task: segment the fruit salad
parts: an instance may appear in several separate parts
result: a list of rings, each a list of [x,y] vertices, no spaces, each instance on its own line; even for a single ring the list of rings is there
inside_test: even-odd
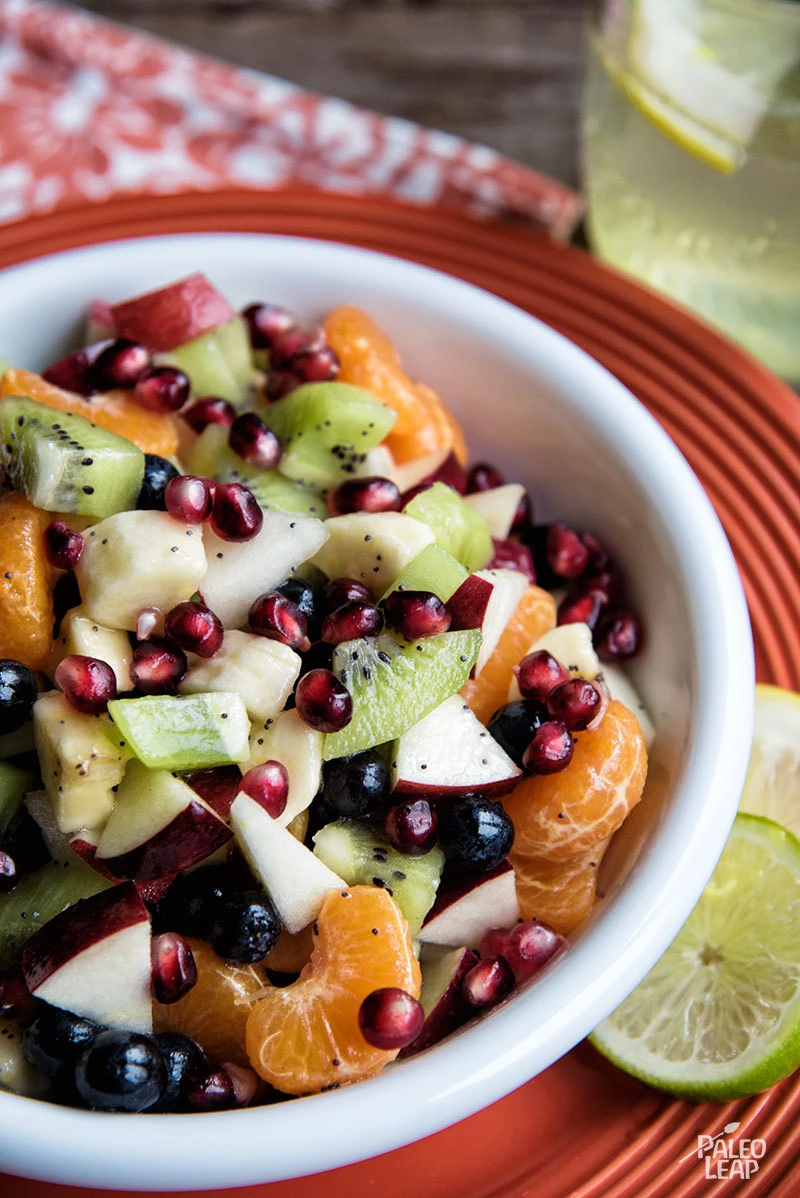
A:
[[[626,604],[623,579],[594,531],[535,521],[531,495],[487,462],[470,463],[458,420],[433,390],[405,374],[398,351],[365,311],[344,305],[308,329],[280,305],[255,302],[238,314],[203,274],[121,302],[91,304],[85,345],[38,374],[10,366],[0,380],[0,1085],[18,1093],[100,1110],[161,1113],[225,1109],[315,1093],[376,1075],[394,1060],[425,1050],[554,966],[598,898],[598,870],[610,839],[643,794],[652,724],[621,666],[641,645],[640,621]]]

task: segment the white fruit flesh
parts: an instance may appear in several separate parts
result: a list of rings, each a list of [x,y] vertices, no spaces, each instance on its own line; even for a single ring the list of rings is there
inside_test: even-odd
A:
[[[598,676],[605,684],[611,698],[624,704],[636,717],[639,722],[646,746],[649,750],[655,738],[655,726],[644,704],[635,687],[620,667],[602,663],[600,672]]]
[[[226,632],[221,649],[210,659],[197,658],[179,685],[180,693],[187,694],[216,691],[240,693],[251,719],[262,724],[282,711],[299,674],[301,663],[299,655],[286,645],[253,634],[233,630]]]
[[[129,638],[124,631],[103,626],[89,616],[81,606],[67,612],[61,622],[58,638],[54,646],[53,669],[66,656],[74,654],[96,658],[105,662],[114,670],[118,691],[127,691],[133,688],[130,672],[132,650]]]
[[[126,511],[102,521],[91,529],[85,537],[85,548],[76,572],[85,610],[92,619],[112,628],[136,631],[137,614],[146,606],[166,613],[178,603],[191,597],[206,573],[206,560],[203,548],[203,530],[198,526],[190,527],[175,520],[164,511]]]
[[[402,569],[407,565],[428,545],[434,543],[434,534],[430,527],[411,517],[395,512],[356,513],[332,518],[325,523],[330,537],[314,558],[314,564],[330,578],[347,577],[363,582],[375,596],[382,595]]]
[[[391,452],[385,445],[379,445],[367,451],[364,462],[356,465],[353,477],[380,477],[394,480],[394,473],[397,469]]]
[[[60,693],[52,692],[40,697],[34,705],[34,735],[44,784],[60,830],[67,833],[103,825],[114,805],[113,788],[121,782],[130,751],[121,743],[124,739],[108,718],[80,714],[72,709]]]
[[[152,1032],[151,998],[149,985],[150,971],[150,922],[143,921],[104,938],[82,952],[51,974],[34,992],[39,999],[110,1027],[146,1033]]]
[[[282,711],[266,728],[257,726],[250,732],[250,758],[239,766],[243,774],[256,765],[268,760],[277,760],[283,764],[289,774],[289,793],[286,809],[276,822],[285,827],[299,814],[310,806],[321,785],[323,734],[309,727],[294,709]]]
[[[458,947],[465,945],[477,949],[484,934],[494,928],[509,928],[519,920],[519,906],[516,892],[514,870],[507,861],[494,870],[470,880],[469,889],[450,895],[440,894],[419,934],[420,942]]]
[[[478,627],[481,631],[482,641],[472,676],[477,678],[491,656],[529,585],[527,577],[519,571],[505,569],[491,570],[487,569],[478,571],[468,577],[451,598],[449,602],[453,615],[452,628]],[[481,583],[488,584],[492,588],[489,592]]]
[[[394,742],[391,756],[393,788],[399,793],[427,792],[442,797],[460,793],[508,793],[521,771],[475,716],[460,695],[453,695]]]
[[[319,914],[325,895],[332,890],[346,889],[345,882],[295,838],[286,828],[280,826],[261,805],[245,794],[238,794],[231,808],[231,822],[239,845],[255,876],[267,891],[278,912],[287,931],[294,934],[309,925]]]
[[[572,623],[559,626],[549,631],[531,645],[524,655],[544,650],[549,652],[574,677],[581,677],[591,680],[595,679],[601,671],[601,665],[593,647],[591,629],[584,623]],[[515,675],[509,689],[509,702],[517,700],[521,697]]]
[[[391,477],[402,493],[409,491],[438,470],[450,453],[450,449],[442,449],[402,464],[395,464]]]
[[[486,520],[493,538],[504,540],[510,533],[519,503],[524,494],[524,487],[518,484],[504,484],[504,485],[464,496],[465,501]]]
[[[43,1097],[49,1088],[49,1081],[44,1075],[27,1062],[22,1052],[22,1031],[18,1025],[0,1022],[0,1089],[5,1089],[26,1097],[37,1098]]]
[[[223,540],[207,528],[205,535],[205,544],[208,566],[207,572],[199,588],[206,604],[215,612],[226,628],[236,629],[246,626],[249,610],[255,599],[276,587],[292,575],[298,567],[316,553],[328,538],[327,526],[315,518],[269,510],[264,512],[264,520],[260,532],[248,542],[232,542]]]

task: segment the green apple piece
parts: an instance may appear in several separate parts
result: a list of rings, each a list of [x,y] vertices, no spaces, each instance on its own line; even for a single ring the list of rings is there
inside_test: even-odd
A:
[[[4,836],[21,807],[26,793],[36,785],[36,778],[32,773],[9,762],[0,761],[0,839]]]
[[[396,421],[396,413],[365,390],[338,382],[306,383],[278,401],[260,410],[261,416],[278,437],[283,447],[280,470],[295,481],[322,487],[334,484],[355,474],[366,458],[366,454],[386,437]]]
[[[439,597],[443,602],[447,602],[469,575],[469,571],[449,553],[436,544],[430,544],[415,558],[403,568],[381,598],[382,602],[395,590],[429,591]]]
[[[461,688],[468,678],[480,648],[481,634],[477,629],[444,633],[414,641],[402,641],[388,634],[344,642],[337,646],[333,655],[333,670],[353,697],[353,714],[350,722],[341,732],[326,734],[322,752],[325,760],[352,754],[396,739]]]
[[[355,513],[331,518],[325,524],[329,537],[313,559],[313,564],[323,571],[329,578],[348,577],[364,582],[375,596],[380,596],[397,577],[434,539],[434,534],[428,525],[397,512]]]
[[[180,771],[242,762],[249,756],[249,738],[250,724],[243,700],[238,693],[208,692],[177,697],[165,695],[113,700],[109,704],[109,714],[136,757],[151,769]]]
[[[430,526],[435,535],[436,543],[454,557],[471,573],[484,568],[492,558],[493,548],[491,535],[487,521],[452,488],[438,481],[431,487],[415,496],[404,508],[405,515],[412,516]]]
[[[11,892],[0,896],[0,970],[10,970],[15,967],[22,944],[52,918],[81,899],[89,897],[108,889],[111,883],[73,854],[69,861],[50,861],[35,871],[24,876]]]
[[[159,355],[159,361],[168,361],[181,369],[189,376],[194,396],[212,395],[226,399],[238,406],[242,406],[251,398],[253,375],[253,369],[249,337],[246,324],[242,317],[236,318],[164,355]]]

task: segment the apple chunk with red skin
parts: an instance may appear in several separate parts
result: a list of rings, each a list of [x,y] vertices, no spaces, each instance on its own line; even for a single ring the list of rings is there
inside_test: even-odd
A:
[[[483,797],[498,797],[511,791],[521,775],[521,770],[494,739],[459,695],[453,695],[395,741],[391,756],[394,793],[398,795],[417,795],[443,799],[479,794]]]
[[[465,946],[451,949],[428,949],[431,955],[421,961],[422,985],[420,996],[425,1018],[421,1031],[415,1040],[400,1053],[401,1057],[412,1056],[438,1042],[468,1021],[475,1013],[475,1009],[470,1007],[463,998],[461,986],[464,977],[479,960],[477,953]]]
[[[110,307],[110,313],[117,335],[139,342],[154,352],[168,352],[234,319],[237,315],[228,302],[202,273],[196,273],[163,288],[146,293]]]
[[[451,630],[480,629],[482,636],[481,647],[472,672],[472,677],[478,677],[483,667],[490,658],[529,584],[527,576],[518,571],[509,569],[486,569],[469,575],[448,601],[446,606],[451,616]]]
[[[518,921],[520,914],[515,884],[515,873],[509,861],[505,858],[498,865],[483,873],[444,878],[434,903],[419,933],[419,941],[445,946],[477,948],[484,934],[492,929],[511,927]]]
[[[126,882],[74,904],[50,920],[27,940],[22,950],[22,969],[28,989],[37,998],[106,1026],[146,1033],[152,1031],[151,964],[151,928],[147,910],[133,883]]]
[[[166,771],[149,770],[138,761],[131,761],[119,789],[115,807],[105,826],[96,850],[97,864],[103,864],[116,876],[144,882],[182,871],[198,864],[232,838],[229,828],[205,800],[183,781]]]
[[[97,859],[97,847],[101,834],[95,831],[85,830],[72,836],[69,841],[69,848],[89,866],[112,883],[119,883],[124,879],[115,875],[108,869],[106,863]],[[141,898],[146,902],[154,903],[160,901],[177,875],[173,872],[155,879],[144,881],[135,881],[136,888]]]

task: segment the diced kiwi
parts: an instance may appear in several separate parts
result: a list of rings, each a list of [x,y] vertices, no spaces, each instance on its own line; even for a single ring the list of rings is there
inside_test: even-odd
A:
[[[204,429],[192,448],[187,463],[188,473],[211,477],[223,483],[238,482],[246,486],[253,492],[261,507],[290,513],[314,516],[322,519],[328,514],[324,498],[318,490],[293,481],[278,469],[260,470],[247,464],[228,447],[228,429],[212,424]]]
[[[437,544],[458,560],[471,573],[486,567],[493,554],[493,544],[487,521],[474,509],[451,487],[438,481],[431,487],[417,494],[404,508],[405,513],[429,525],[434,532]]]
[[[23,944],[37,930],[56,915],[79,900],[96,894],[108,888],[110,883],[97,872],[82,862],[76,855],[68,861],[53,861],[24,876],[10,893],[0,896],[0,970],[13,969]]]
[[[0,402],[0,451],[4,465],[15,488],[24,492],[32,504],[46,510],[102,517],[135,507],[144,474],[145,460],[143,452],[131,442],[76,415],[55,410],[30,399],[10,397]]]
[[[428,591],[439,597],[443,602],[447,602],[468,576],[468,570],[450,554],[437,544],[432,544],[423,549],[409,564],[402,569],[382,597],[383,602],[395,589]]]
[[[444,633],[414,641],[402,641],[388,634],[344,642],[338,645],[333,654],[333,669],[353,697],[353,714],[350,722],[341,732],[326,734],[323,750],[325,760],[352,754],[397,738],[457,691],[468,678],[480,648],[481,634],[477,629]]]
[[[253,368],[248,331],[243,318],[237,317],[230,321],[160,357],[179,367],[189,376],[195,396],[212,395],[226,399],[238,406],[243,406],[252,396]]]
[[[22,805],[26,792],[34,787],[36,783],[36,778],[32,773],[9,762],[0,761],[0,838],[3,837]]]
[[[261,416],[277,435],[283,447],[280,470],[294,480],[310,485],[326,487],[355,474],[370,450],[384,439],[396,421],[396,413],[364,389],[337,382],[304,384],[283,398],[260,411]]]
[[[323,826],[314,836],[314,854],[350,885],[373,885],[386,890],[396,901],[408,923],[412,939],[417,936],[424,920],[435,899],[445,861],[444,855],[438,844],[422,856],[410,857],[395,850],[383,833],[368,823],[350,820],[340,820]]]
[[[114,700],[108,704],[109,713],[124,739],[136,757],[151,769],[180,771],[241,762],[249,757],[249,738],[250,724],[242,698],[238,693],[204,692],[180,697],[164,695]]]

